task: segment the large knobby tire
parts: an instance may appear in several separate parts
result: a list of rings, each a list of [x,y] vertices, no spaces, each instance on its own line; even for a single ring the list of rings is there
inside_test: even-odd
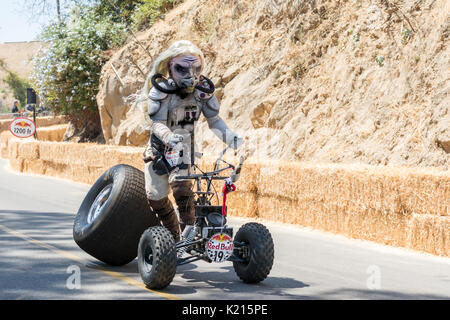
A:
[[[159,220],[149,206],[146,198],[144,173],[136,168],[126,165],[117,165],[105,172],[95,183],[87,194],[80,207],[74,222],[73,235],[75,241],[79,247],[92,256],[105,263],[116,266],[125,265],[136,258],[139,240],[143,232],[151,226],[160,225]]]
[[[266,279],[272,268],[274,259],[274,245],[272,237],[268,229],[264,225],[257,223],[249,223],[242,226],[237,233],[234,240],[241,243],[245,244],[248,250],[248,255],[244,257],[239,254],[237,250],[236,251],[237,256],[243,258],[246,262],[240,262],[234,261],[233,264],[234,269],[239,278],[246,283],[258,283]]]
[[[154,289],[162,289],[168,286],[172,281],[176,273],[177,263],[176,245],[172,235],[165,227],[159,226],[161,227],[152,227],[145,231],[140,240],[138,251],[138,268],[142,279],[147,288]]]

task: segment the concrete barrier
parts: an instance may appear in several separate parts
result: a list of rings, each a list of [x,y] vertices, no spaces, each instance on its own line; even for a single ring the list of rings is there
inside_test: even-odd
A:
[[[309,227],[353,238],[373,241],[389,245],[414,249],[437,255],[450,257],[450,172],[431,168],[381,167],[358,165],[303,163],[272,161],[256,161],[250,159],[245,165],[238,183],[238,191],[229,196],[230,216],[258,218]],[[121,163],[143,169],[144,165],[141,159],[143,148],[108,146],[102,145],[28,141],[11,138],[5,148],[2,144],[2,154],[7,153],[12,168],[18,171],[53,176],[91,184],[108,168]],[[204,170],[212,167],[213,159],[203,159],[201,165]]]

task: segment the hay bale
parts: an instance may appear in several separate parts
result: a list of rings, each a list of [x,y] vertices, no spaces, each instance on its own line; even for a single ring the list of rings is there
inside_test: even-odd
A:
[[[450,257],[450,217],[446,216],[424,215],[413,215],[409,222],[408,229],[408,235],[406,247],[430,253],[437,255]]]
[[[7,131],[9,131],[9,126],[12,120],[13,119],[7,119],[3,120],[0,120],[0,133]]]
[[[68,125],[67,124],[64,124],[60,125],[54,125],[47,127],[38,128],[37,131],[38,140],[41,141],[51,141],[60,142],[62,141]]]
[[[448,245],[450,236],[450,172],[429,168],[381,167],[354,165],[259,161],[249,159],[243,169],[240,179],[237,183],[238,191],[228,196],[229,216],[258,218],[305,226],[354,238],[368,240],[390,245],[406,247],[439,255],[450,256]],[[91,184],[106,170],[119,163],[131,165],[143,171],[144,165],[142,158],[143,148],[111,146],[92,144],[80,144],[45,141],[22,140],[2,134],[2,155],[7,147],[12,169],[23,172],[38,173]],[[205,158],[198,163],[202,170],[212,170],[215,159]],[[220,193],[223,185],[223,181],[217,181],[213,184]],[[237,159],[226,159],[235,163]]]
[[[47,117],[37,117],[36,120],[36,126],[37,128],[58,125],[66,124],[67,123],[67,119],[63,116],[58,116],[52,117],[54,116],[49,116]]]
[[[252,192],[238,191],[237,192],[230,194],[227,198],[228,215],[232,216],[250,218],[258,218],[258,211],[256,198],[256,194]],[[222,199],[220,199],[219,205],[222,205]]]
[[[45,165],[43,160],[37,159],[32,160],[32,159],[21,158],[22,162],[22,167],[21,171],[25,173],[29,173],[36,174],[45,175],[46,169]]]
[[[39,142],[35,141],[21,141],[23,142],[18,144],[18,148],[17,155],[25,159],[36,160],[40,159],[40,157]]]
[[[10,139],[14,136],[8,131],[6,132],[4,132],[0,133],[0,157],[4,159],[7,159],[8,157],[8,145],[9,139]]]
[[[67,119],[63,116],[50,117],[52,116],[49,117],[37,117],[36,120],[36,126],[38,130],[43,127],[46,127],[56,125],[61,125],[67,123]],[[12,120],[14,119],[6,119],[4,120],[0,120],[0,133],[4,132],[5,131],[9,131],[9,126]],[[32,119],[31,117],[28,118]]]

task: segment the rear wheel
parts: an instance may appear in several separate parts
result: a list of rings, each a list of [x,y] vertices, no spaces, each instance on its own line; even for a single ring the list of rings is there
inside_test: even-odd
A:
[[[235,241],[243,245],[235,248],[235,255],[243,261],[234,261],[233,264],[234,269],[239,278],[246,283],[257,283],[263,281],[268,275],[272,269],[274,258],[274,245],[273,240],[269,231],[264,225],[256,223],[249,223],[242,226],[236,234]]]
[[[138,266],[139,272],[144,283],[149,289],[162,289],[168,286],[172,281],[176,273],[177,263],[177,256],[175,242],[172,235],[165,227],[160,226],[158,227],[152,227],[145,231],[140,239],[138,251]]]

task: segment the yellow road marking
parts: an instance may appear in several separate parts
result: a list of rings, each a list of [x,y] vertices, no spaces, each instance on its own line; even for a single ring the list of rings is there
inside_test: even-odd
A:
[[[61,256],[74,261],[81,263],[84,265],[88,262],[75,255],[65,251],[59,249],[53,246],[38,240],[33,239],[21,233],[14,230],[8,228],[0,224],[0,229],[9,234],[22,239],[30,243],[35,245],[49,250]],[[142,283],[115,271],[111,271],[98,268],[93,269],[101,272],[112,277],[123,281],[129,284],[134,286],[145,290],[167,299],[170,300],[182,300],[182,298],[174,295],[158,291],[152,290],[148,288]]]

